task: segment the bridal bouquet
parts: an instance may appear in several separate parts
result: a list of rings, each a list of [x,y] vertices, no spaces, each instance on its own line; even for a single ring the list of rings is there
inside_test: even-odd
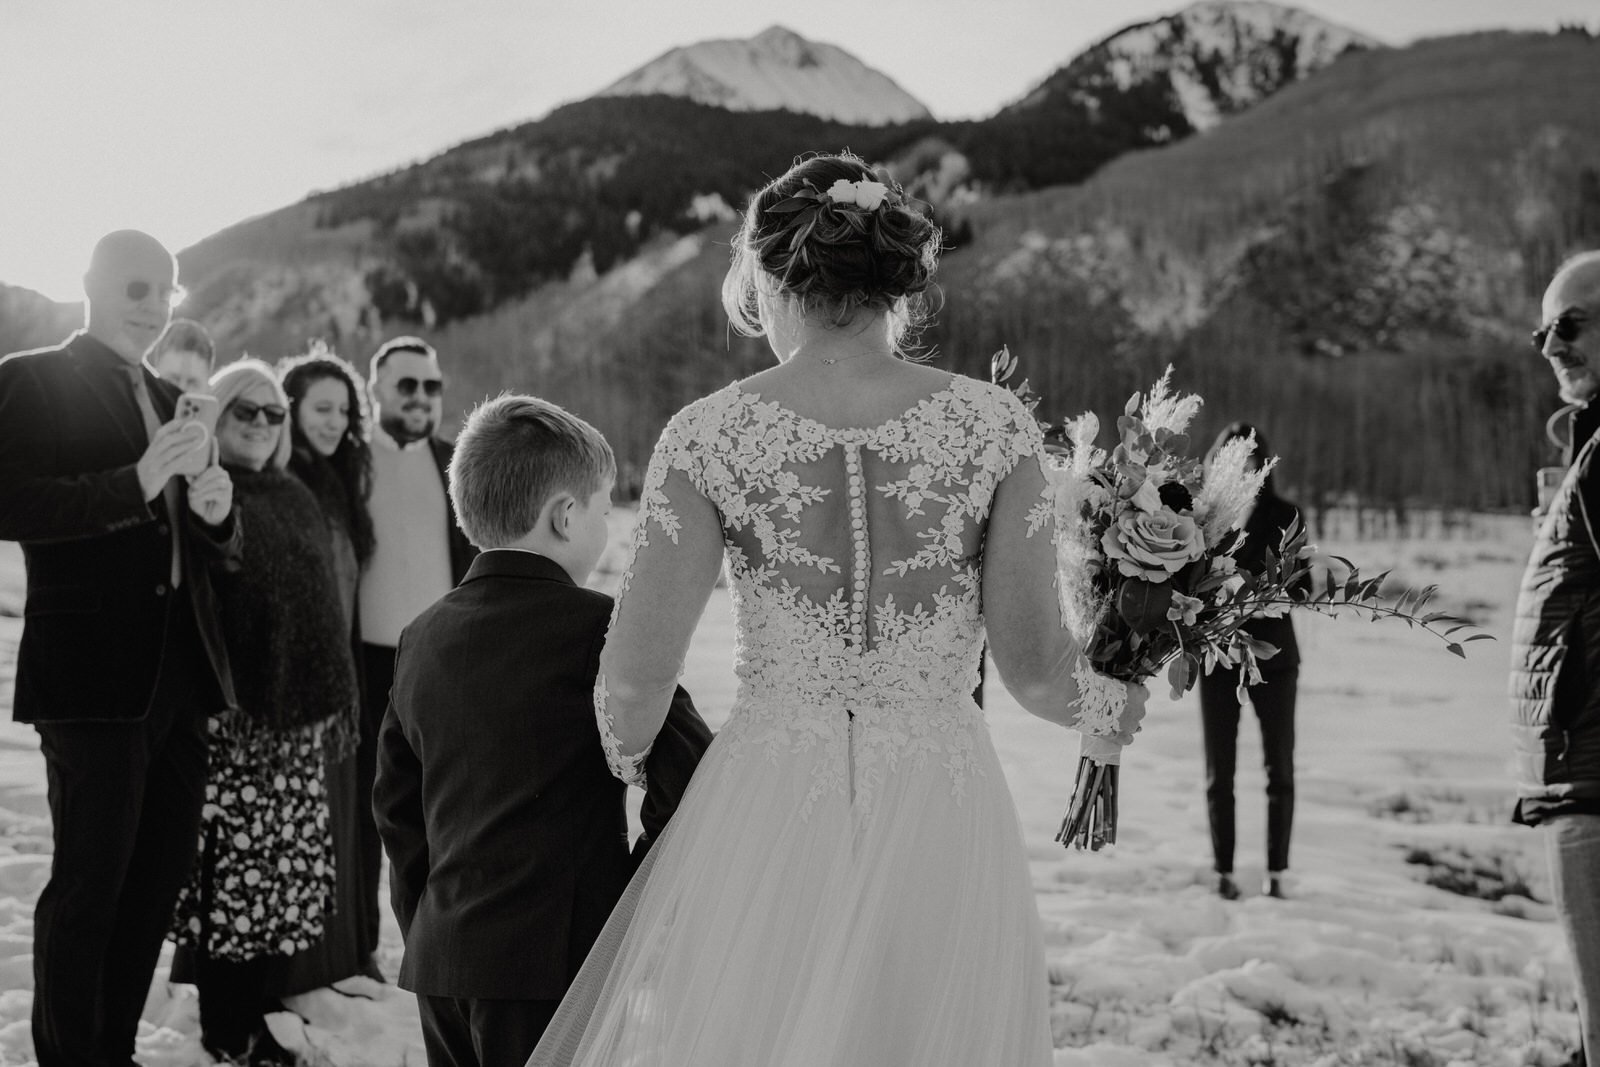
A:
[[[1254,438],[1233,439],[1222,447],[1207,468],[1189,455],[1188,426],[1202,404],[1201,397],[1173,392],[1170,367],[1146,394],[1134,393],[1117,422],[1117,442],[1110,452],[1095,445],[1101,427],[1091,412],[1056,426],[1043,422],[1052,455],[1046,469],[1053,484],[1060,603],[1064,623],[1082,645],[1093,670],[1078,671],[1084,743],[1072,799],[1056,840],[1072,846],[1098,849],[1116,838],[1119,746],[1104,739],[1116,727],[1094,675],[1126,682],[1146,683],[1164,669],[1175,699],[1218,665],[1240,666],[1240,694],[1261,680],[1259,665],[1278,651],[1242,629],[1251,618],[1281,615],[1296,607],[1332,614],[1349,609],[1371,618],[1390,617],[1437,634],[1455,655],[1464,656],[1463,642],[1489,638],[1476,632],[1459,643],[1450,638],[1472,624],[1445,612],[1423,612],[1437,587],[1405,592],[1391,605],[1380,597],[1389,572],[1363,579],[1354,563],[1337,556],[1346,577],[1313,579],[1314,548],[1296,523],[1256,569],[1233,557],[1243,540],[1242,525],[1276,459],[1253,464]],[[991,380],[1004,385],[1017,370],[1017,360],[1003,347],[991,360]],[[1040,399],[1024,381],[1010,389],[1034,412]]]

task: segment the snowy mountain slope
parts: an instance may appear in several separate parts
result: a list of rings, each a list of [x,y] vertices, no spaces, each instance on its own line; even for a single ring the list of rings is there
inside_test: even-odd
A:
[[[698,102],[741,111],[786,109],[853,123],[880,125],[931,117],[927,108],[888,77],[837,46],[812,41],[776,24],[749,40],[712,40],[673,49],[613,83],[596,95],[605,96],[660,94],[685,97]]]
[[[1082,52],[1009,110],[1022,110],[1070,100],[1099,113],[1115,99],[1148,87],[1167,87],[1172,102],[1194,131],[1203,131],[1296,80],[1327,66],[1348,50],[1383,47],[1378,40],[1292,7],[1260,0],[1204,0],[1169,16],[1126,28]]]

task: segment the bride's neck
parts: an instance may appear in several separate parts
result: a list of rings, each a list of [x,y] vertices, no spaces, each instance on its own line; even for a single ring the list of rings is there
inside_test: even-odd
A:
[[[898,360],[885,323],[871,323],[862,328],[808,328],[800,330],[784,360],[797,369],[813,365],[833,369],[846,368],[865,369]]]

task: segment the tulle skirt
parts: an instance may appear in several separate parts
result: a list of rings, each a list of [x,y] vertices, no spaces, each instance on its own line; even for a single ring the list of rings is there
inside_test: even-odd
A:
[[[973,709],[975,724],[958,768],[937,758],[875,759],[847,726],[839,744],[755,745],[736,714],[707,753],[675,817],[640,868],[529,1064],[534,1067],[1045,1067],[1051,1063],[1048,992],[1039,921],[1014,806],[981,716]]]

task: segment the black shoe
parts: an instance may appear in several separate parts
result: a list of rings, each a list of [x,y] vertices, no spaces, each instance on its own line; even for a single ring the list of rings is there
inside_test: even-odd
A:
[[[264,1024],[252,1040],[246,1060],[248,1067],[300,1067],[302,1061],[298,1054],[283,1047],[275,1038]]]
[[[1218,873],[1216,891],[1222,899],[1231,901],[1239,899],[1241,895],[1240,891],[1230,873]]]
[[[1263,883],[1263,895],[1276,899],[1286,899],[1281,877],[1269,875]]]
[[[302,1061],[297,1054],[283,1047],[273,1036],[263,1020],[259,1030],[242,1044],[216,1041],[212,1035],[202,1035],[202,1047],[220,1064],[238,1065],[242,1067],[300,1067]]]
[[[381,970],[374,955],[368,955],[357,973],[379,983],[387,984],[387,980]]]

